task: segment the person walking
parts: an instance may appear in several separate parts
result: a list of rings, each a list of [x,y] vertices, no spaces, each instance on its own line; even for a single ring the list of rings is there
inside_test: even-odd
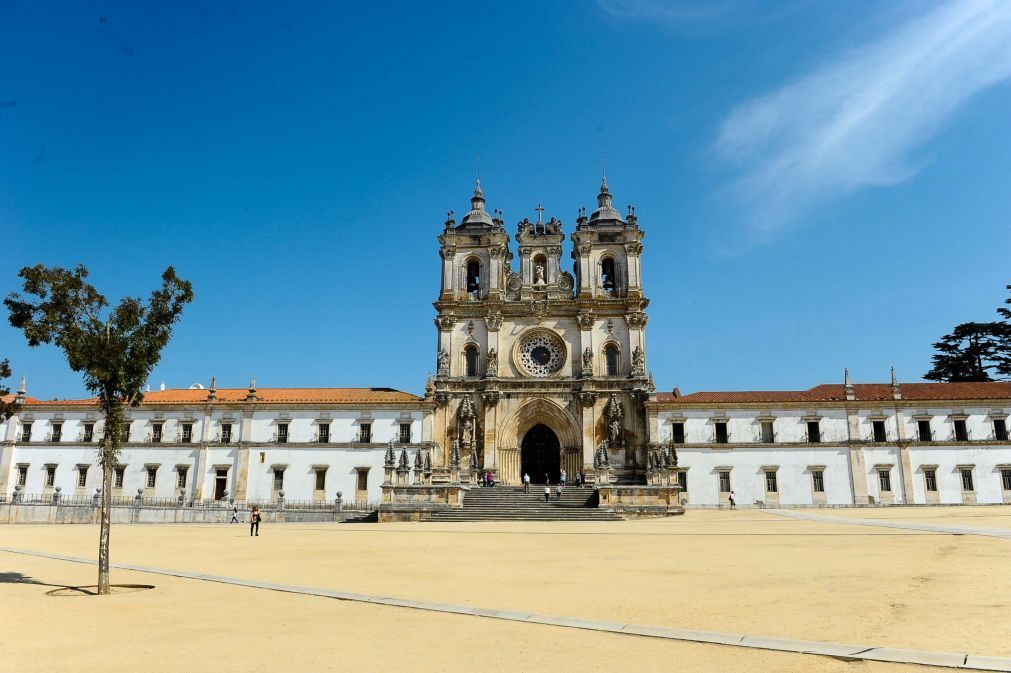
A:
[[[550,487],[547,485],[545,485],[544,492],[544,499],[546,503],[549,502],[550,498]]]
[[[730,491],[729,497],[729,501],[730,509],[732,510],[736,509],[736,504],[735,495],[734,491]]]
[[[524,473],[522,480],[523,482],[524,493],[530,493],[530,477],[528,473]]]
[[[261,518],[258,506],[254,505],[251,512],[250,521],[250,536],[254,536],[254,529],[255,531],[255,535],[258,536],[258,529]]]
[[[556,485],[556,500],[561,501],[562,491],[562,484],[560,481],[560,483]]]
[[[578,471],[575,478],[575,485],[578,489],[582,484],[581,475]]]
[[[237,505],[234,505],[230,523],[239,523],[239,520],[237,514],[237,509],[238,511]]]
[[[566,484],[567,476],[566,470],[563,467],[560,472],[560,477],[559,481],[560,485],[564,486]]]

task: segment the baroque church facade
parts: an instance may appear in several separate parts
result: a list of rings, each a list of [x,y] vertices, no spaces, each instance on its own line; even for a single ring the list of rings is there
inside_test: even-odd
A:
[[[385,388],[258,388],[254,379],[247,388],[194,387],[150,392],[129,414],[113,496],[180,503],[332,501],[337,494],[356,502],[436,500],[474,487],[476,475],[491,472],[499,483],[518,484],[525,473],[537,484],[580,474],[602,494],[634,499],[663,484],[679,486],[676,496],[686,507],[726,506],[733,492],[739,505],[808,506],[826,505],[1011,503],[1011,383],[898,383],[854,384],[848,378],[802,391],[657,392],[647,365],[647,299],[642,282],[643,236],[634,208],[620,214],[604,181],[594,211],[580,210],[571,234],[571,264],[563,263],[564,224],[555,218],[519,221],[512,242],[499,211],[489,211],[479,182],[468,211],[457,223],[451,210],[440,235],[441,281],[436,301],[436,374],[428,380],[423,397]],[[22,411],[0,424],[0,501],[91,497],[102,481],[95,450],[104,432],[95,400],[41,400],[29,396],[23,379],[17,394]]]

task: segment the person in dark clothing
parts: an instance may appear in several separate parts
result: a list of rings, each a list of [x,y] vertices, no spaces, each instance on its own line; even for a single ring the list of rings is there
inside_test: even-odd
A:
[[[550,487],[546,485],[545,484],[544,492],[544,496],[545,502],[549,502],[550,498]]]
[[[251,513],[250,520],[250,536],[254,536],[254,529],[255,531],[255,535],[258,536],[258,529],[261,517],[258,506],[254,506]]]
[[[239,523],[239,520],[237,516],[237,505],[233,506],[233,510],[231,518],[230,523]]]

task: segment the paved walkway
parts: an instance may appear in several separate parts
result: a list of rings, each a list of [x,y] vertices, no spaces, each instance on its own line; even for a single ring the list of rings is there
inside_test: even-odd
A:
[[[779,509],[768,510],[768,512],[780,516],[797,519],[851,525],[877,527],[894,529],[911,530],[959,535],[973,535],[1011,539],[1011,528],[989,528],[966,526],[922,523],[911,521],[849,518],[845,517],[838,517]]]
[[[118,569],[282,592],[330,598],[386,606],[408,608],[438,612],[612,633],[803,654],[821,655],[848,661],[864,660],[973,670],[1011,671],[1011,658],[992,657],[952,652],[939,652],[768,637],[750,635],[581,619],[572,617],[500,610],[363,594],[188,572],[176,570],[124,564],[110,564]],[[97,561],[78,557],[5,547],[0,547],[0,552],[33,556],[54,560],[95,565]],[[848,519],[839,522],[851,523]]]

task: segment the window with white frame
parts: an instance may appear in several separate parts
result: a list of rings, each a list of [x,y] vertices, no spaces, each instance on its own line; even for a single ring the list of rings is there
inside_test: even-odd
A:
[[[82,488],[86,486],[87,481],[87,477],[89,466],[85,465],[79,465],[77,468],[78,475],[77,484],[77,488]]]
[[[890,468],[882,468],[878,470],[880,492],[891,492],[892,488],[891,487]]]
[[[177,480],[176,487],[181,489],[186,488],[187,484],[188,470],[188,466],[177,466]]]
[[[314,468],[315,476],[315,491],[324,491],[325,487],[327,470],[327,466],[318,466]]]
[[[232,438],[232,423],[221,423],[221,443],[230,443]]]
[[[729,437],[728,422],[724,420],[722,421],[714,421],[714,439],[715,443],[725,444],[729,442]]]
[[[764,420],[760,422],[760,441],[763,443],[775,443],[774,420]]]
[[[275,467],[273,473],[273,491],[279,491],[283,490],[284,486],[284,477],[285,467]]]
[[[672,422],[672,440],[674,443],[681,444],[685,443],[685,423],[682,421]]]
[[[63,423],[54,422],[52,425],[52,430],[51,441],[55,443],[61,442],[62,437]]]
[[[362,443],[371,443],[372,439],[372,423],[360,423],[359,442]]]
[[[114,488],[122,489],[124,485],[125,471],[125,466],[121,465],[117,465],[114,469]]]
[[[719,478],[719,489],[721,493],[728,493],[731,491],[731,487],[730,470],[721,470],[718,472]]]
[[[30,421],[22,423],[22,433],[21,442],[30,442],[31,440],[32,429],[33,423]]]
[[[931,428],[931,423],[929,419],[917,419],[918,440],[921,442],[929,442],[933,440],[933,434]]]
[[[932,468],[928,469],[924,469],[923,474],[924,472],[925,488],[927,492],[935,492],[939,489],[937,487],[936,470],[937,469]]]
[[[182,423],[181,443],[191,443],[193,435],[193,423]]]
[[[816,469],[811,471],[812,477],[813,491],[817,493],[822,493],[825,491],[824,478],[824,471],[821,469]]]
[[[962,490],[965,492],[973,492],[974,490],[973,470],[971,466],[961,466],[959,469],[961,480]]]
[[[411,442],[411,422],[403,422],[399,424],[399,433],[400,443],[406,444]]]
[[[156,484],[158,466],[154,465],[147,465],[146,468],[146,488],[155,488]]]
[[[49,464],[45,466],[45,470],[44,487],[53,487],[55,484],[55,480],[57,465],[53,464]]]
[[[94,438],[94,423],[84,423],[83,443],[91,443]]]
[[[163,423],[154,423],[152,426],[152,434],[151,441],[154,443],[158,443],[162,442],[163,434]]]
[[[277,443],[287,443],[289,436],[289,424],[286,422],[282,422],[277,424]]]
[[[765,489],[767,493],[778,493],[777,470],[773,469],[765,469]]]
[[[318,428],[317,437],[318,443],[329,443],[330,439],[330,422],[321,422],[318,424]]]
[[[23,487],[26,487],[27,481],[29,466],[28,464],[19,464],[17,467],[17,478],[16,485]]]
[[[807,441],[810,443],[820,443],[821,441],[820,420],[806,420],[807,436]]]
[[[969,436],[967,424],[967,420],[963,418],[957,418],[952,420],[953,426],[953,437],[955,441],[961,442],[965,442],[969,441]]]

